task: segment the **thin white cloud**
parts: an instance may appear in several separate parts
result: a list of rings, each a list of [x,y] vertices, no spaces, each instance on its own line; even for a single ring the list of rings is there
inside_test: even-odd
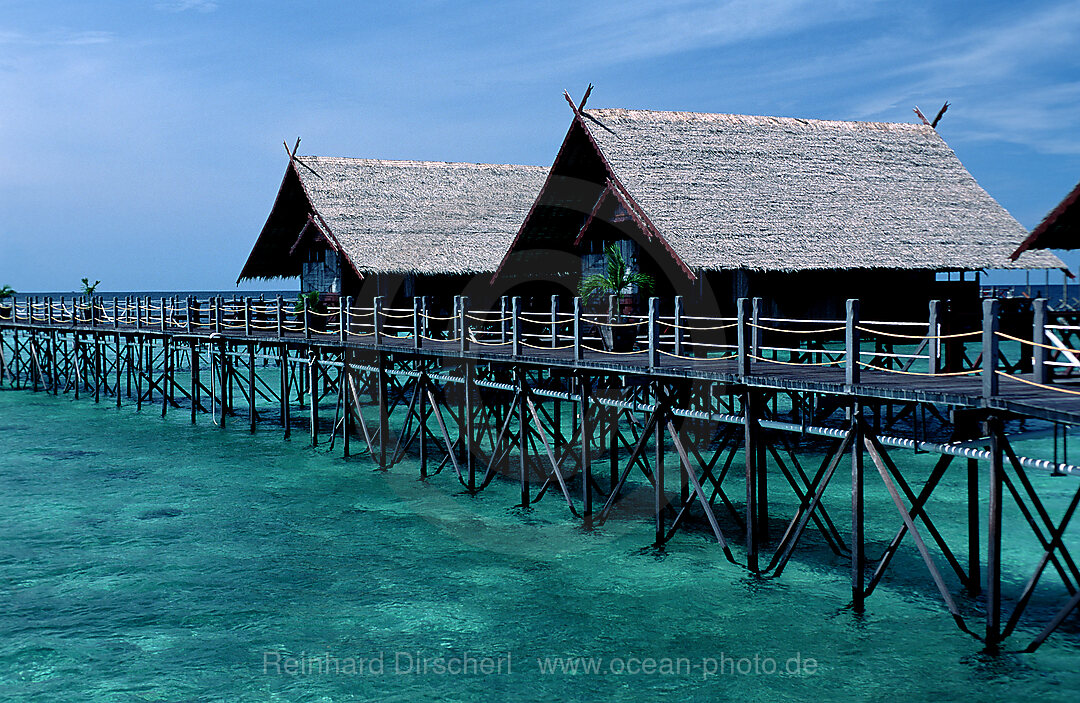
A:
[[[206,13],[215,11],[218,7],[218,3],[214,0],[171,0],[167,1],[159,2],[154,6],[158,9],[169,12],[178,12],[193,11]]]
[[[993,139],[1023,144],[1047,153],[1080,153],[1080,85],[1074,81],[1078,65],[1072,48],[1080,44],[1080,0],[1068,0],[1037,12],[1003,18],[955,36],[940,38],[931,45],[892,46],[893,50],[924,59],[897,63],[881,73],[879,85],[854,106],[858,116],[871,116],[901,105],[912,105],[922,100],[924,109],[937,110],[936,101],[952,99],[956,113],[962,112],[966,128],[962,138]],[[885,54],[886,60],[898,58],[897,54]]]
[[[513,68],[548,73],[561,72],[579,65],[586,59],[591,66],[610,65],[677,54],[682,52],[733,45],[754,40],[787,35],[822,25],[846,21],[871,14],[879,3],[874,0],[715,0],[674,0],[660,4],[641,0],[627,0],[617,3],[581,3],[535,43],[539,51],[525,53]]]
[[[34,34],[14,31],[0,30],[0,45],[12,45],[45,47],[54,46],[82,46],[111,43],[116,38],[113,33],[105,31],[87,30],[77,31],[66,29],[54,29]]]

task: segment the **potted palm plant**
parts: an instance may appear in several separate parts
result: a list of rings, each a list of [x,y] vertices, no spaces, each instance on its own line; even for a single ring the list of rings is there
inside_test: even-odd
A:
[[[636,286],[640,292],[650,292],[654,287],[654,279],[649,275],[630,270],[617,244],[611,244],[605,248],[605,274],[591,274],[581,281],[578,294],[586,301],[600,297],[611,296],[622,298],[632,295],[632,288]],[[608,309],[608,326],[602,326],[600,330],[601,336],[609,350],[623,352],[632,350],[637,336],[637,327],[610,326],[622,324],[621,300],[617,302]]]
[[[82,293],[86,299],[87,303],[91,307],[84,311],[80,316],[83,322],[89,323],[92,321],[94,298],[98,286],[100,285],[101,281],[97,280],[92,284],[87,276],[81,279]]]
[[[16,291],[9,285],[4,284],[0,289],[0,319],[10,320],[14,320],[13,311],[13,304]]]
[[[310,291],[306,292],[301,292],[294,307],[294,311],[302,315],[305,309],[305,300],[307,303],[308,312],[315,313],[310,316],[309,325],[310,329],[317,331],[325,331],[327,318],[326,319],[327,308],[318,291]]]

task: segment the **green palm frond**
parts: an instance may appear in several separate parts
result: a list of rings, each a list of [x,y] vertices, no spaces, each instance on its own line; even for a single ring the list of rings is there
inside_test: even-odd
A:
[[[321,299],[319,291],[311,291],[307,292],[301,292],[294,307],[294,312],[303,312],[305,299],[308,304],[308,310],[315,313],[324,314],[327,312],[326,307]]]
[[[89,278],[81,278],[82,287],[82,291],[85,296],[91,297],[96,293],[96,289],[102,281],[98,280],[92,284],[89,282]]]
[[[593,274],[585,278],[579,285],[579,295],[587,299],[599,294],[618,295],[631,285],[635,285],[645,292],[651,291],[654,287],[654,279],[649,275],[636,272],[630,272],[620,250],[616,244],[612,244],[605,248],[605,264],[606,274]]]
[[[17,292],[9,285],[4,284],[0,289],[0,300],[5,300],[14,296]]]

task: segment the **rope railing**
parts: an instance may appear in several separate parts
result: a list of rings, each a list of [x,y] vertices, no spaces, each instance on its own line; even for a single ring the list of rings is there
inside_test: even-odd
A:
[[[1080,395],[1080,390],[1074,390],[1052,385],[1040,383],[1021,377],[1023,376],[1010,374],[1000,371],[994,372],[1000,377],[1004,377],[1012,381],[1016,381],[1024,384],[1046,390],[1050,390],[1060,393],[1072,395]]]
[[[1011,341],[1018,342],[1025,345],[1029,345],[1061,353],[1068,353],[1080,355],[1080,350],[1061,347],[1019,338],[999,331],[995,334],[1000,337]]]
[[[347,297],[317,310],[285,300],[165,298],[157,301],[141,297],[108,300],[98,297],[24,300],[0,307],[0,320],[9,325],[105,326],[167,332],[212,330],[223,334],[296,335],[317,339],[366,340],[397,345],[410,340],[418,348],[425,342],[506,350],[518,355],[523,349],[565,357],[571,349],[575,360],[588,353],[625,360],[635,368],[657,366],[662,360],[692,363],[738,360],[738,374],[752,373],[750,363],[844,369],[847,383],[859,383],[858,370],[924,377],[1007,377],[1036,386],[1066,392],[1044,380],[1080,368],[1080,347],[1069,335],[1080,332],[1080,325],[1046,324],[1048,316],[1039,317],[1030,339],[1011,323],[1006,332],[993,327],[991,338],[1004,343],[987,358],[987,328],[941,334],[933,303],[928,321],[861,320],[849,310],[847,320],[763,316],[743,298],[738,317],[686,315],[679,300],[661,315],[659,299],[651,300],[647,313],[583,311],[578,300],[572,314],[553,301],[550,311],[541,306],[522,311],[520,300],[501,299],[492,309],[469,309],[467,298],[455,299],[451,314],[438,314],[446,308],[429,307],[427,299],[414,299],[414,308],[384,307],[380,297],[369,307],[356,307]],[[981,335],[984,354],[968,357],[964,352]],[[1004,351],[1015,359],[1015,344],[1023,350],[1018,363],[1004,357]],[[933,344],[953,340],[959,345]]]

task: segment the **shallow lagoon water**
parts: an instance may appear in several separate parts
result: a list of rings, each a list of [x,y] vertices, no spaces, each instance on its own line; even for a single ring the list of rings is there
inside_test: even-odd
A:
[[[0,699],[38,701],[653,700],[667,696],[686,701],[864,700],[901,697],[911,700],[1074,700],[1080,688],[1080,637],[1074,623],[1035,654],[986,657],[977,642],[955,629],[909,543],[889,580],[873,596],[863,617],[850,613],[846,563],[809,544],[779,580],[758,579],[727,563],[704,534],[680,534],[663,554],[650,548],[651,527],[646,520],[624,515],[594,533],[583,531],[554,496],[527,512],[513,507],[518,487],[498,481],[478,497],[464,496],[448,471],[424,484],[407,462],[381,474],[366,460],[306,447],[302,436],[286,442],[269,426],[252,437],[239,424],[222,432],[204,417],[192,428],[182,412],[169,417],[20,391],[0,392]],[[439,673],[436,663],[467,655],[478,661],[510,657],[500,673]],[[541,673],[546,657],[596,657],[603,674]],[[317,673],[311,660],[329,653],[342,666],[382,655],[383,672]],[[1037,554],[1014,539],[1007,554],[1011,588],[1018,589]],[[758,656],[757,672],[706,671],[725,657],[743,667]],[[886,540],[896,513],[869,526],[870,539]],[[306,671],[276,673],[273,658],[307,662]],[[1039,484],[1064,497],[1072,484],[1055,478]],[[944,494],[936,510],[949,515],[949,502],[960,490]],[[657,661],[656,673],[637,672],[649,657]],[[965,604],[974,627],[979,627],[977,605]],[[1033,634],[1028,629],[1010,643],[1017,648]],[[677,662],[678,672],[660,672],[664,661]],[[427,673],[415,673],[423,659],[430,660]],[[1007,528],[1022,528],[1010,511]],[[781,671],[765,673],[770,659]],[[798,657],[797,673],[784,671]]]

